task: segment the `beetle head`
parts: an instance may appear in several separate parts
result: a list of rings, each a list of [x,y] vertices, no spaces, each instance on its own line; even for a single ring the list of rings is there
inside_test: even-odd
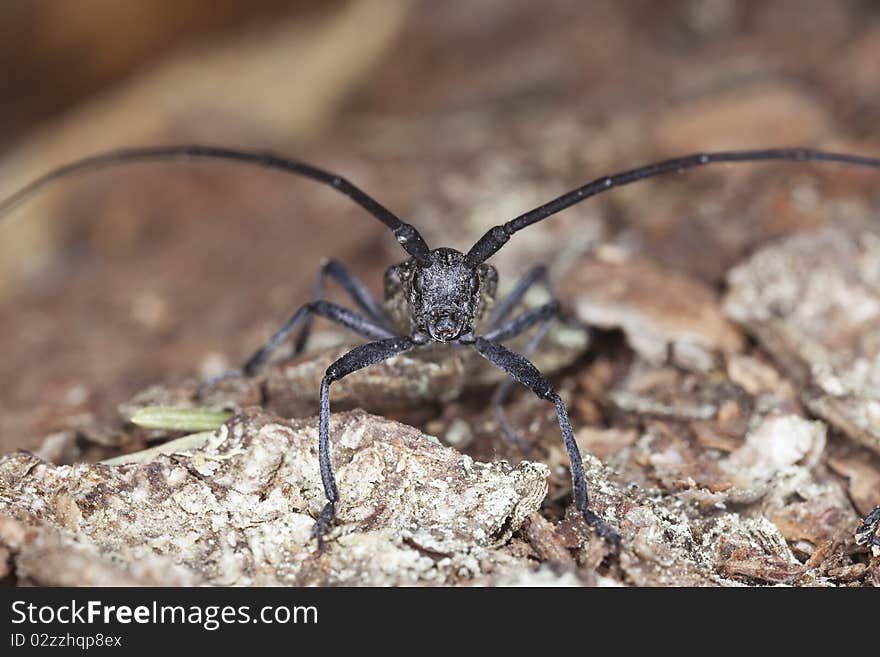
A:
[[[412,314],[413,329],[426,335],[435,342],[448,342],[473,333],[477,322],[488,300],[494,297],[497,280],[495,269],[482,263],[473,269],[467,265],[463,254],[453,249],[439,248],[430,252],[430,263],[426,265],[415,264],[409,279],[409,301]]]

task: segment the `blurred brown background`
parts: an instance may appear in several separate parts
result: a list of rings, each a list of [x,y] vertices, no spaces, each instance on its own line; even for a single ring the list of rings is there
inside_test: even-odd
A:
[[[684,0],[664,2],[460,0],[441,1],[195,0],[7,0],[0,5],[0,197],[57,164],[111,147],[193,141],[276,150],[339,171],[421,228],[432,243],[465,248],[487,228],[602,173],[700,149],[805,145],[878,154],[880,13],[875,2]],[[0,447],[30,447],[74,417],[105,413],[146,384],[238,362],[307,296],[322,256],[343,259],[379,293],[381,271],[403,254],[379,224],[332,191],[278,174],[217,163],[130,166],[64,181],[0,223]],[[844,199],[855,218],[878,204],[875,176],[832,168],[743,167],[700,172],[617,191],[519,237],[519,247],[495,259],[507,279],[534,261],[554,258],[564,245],[588,233],[639,247],[665,264],[719,286],[725,269],[766,237],[840,218],[813,199]]]

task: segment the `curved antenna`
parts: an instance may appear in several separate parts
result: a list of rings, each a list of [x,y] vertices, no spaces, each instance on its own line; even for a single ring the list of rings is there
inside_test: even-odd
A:
[[[591,197],[613,188],[663,174],[681,171],[713,163],[734,162],[752,162],[780,160],[801,162],[806,161],[830,162],[858,166],[880,168],[880,159],[870,157],[797,148],[781,149],[734,151],[694,154],[658,162],[597,179],[552,200],[503,224],[493,227],[476,242],[466,256],[466,263],[473,268],[489,258],[505,244],[512,234]]]
[[[344,178],[320,168],[265,152],[255,152],[199,145],[182,145],[119,149],[84,158],[58,167],[31,182],[7,198],[0,201],[0,218],[51,183],[69,175],[126,163],[171,159],[214,159],[238,162],[283,171],[304,177],[329,186],[344,194],[392,230],[397,240],[406,251],[419,262],[425,264],[429,263],[429,249],[423,238],[413,226],[404,222],[381,204]]]

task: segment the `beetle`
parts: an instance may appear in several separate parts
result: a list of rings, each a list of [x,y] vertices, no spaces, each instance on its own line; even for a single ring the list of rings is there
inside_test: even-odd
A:
[[[294,351],[304,349],[314,316],[324,317],[370,340],[343,355],[328,367],[320,384],[319,441],[319,463],[326,501],[312,531],[319,544],[333,523],[339,495],[331,462],[329,386],[347,375],[406,352],[438,344],[462,346],[472,349],[544,400],[553,403],[570,462],[574,504],[585,520],[614,550],[620,546],[620,534],[590,508],[584,468],[564,402],[550,382],[530,361],[528,357],[561,308],[556,298],[512,317],[512,312],[532,285],[546,284],[546,270],[539,266],[529,271],[508,296],[496,302],[498,271],[486,261],[505,245],[514,234],[580,202],[610,189],[648,178],[711,164],[777,161],[834,163],[880,169],[879,158],[801,148],[785,148],[698,153],[661,161],[595,179],[487,231],[466,253],[444,247],[431,249],[416,228],[401,219],[369,195],[343,177],[312,165],[270,153],[201,145],[173,145],[109,151],[63,165],[33,181],[0,203],[0,217],[51,182],[78,172],[130,162],[175,159],[219,159],[280,170],[330,186],[351,199],[389,229],[409,258],[388,268],[385,278],[385,305],[375,300],[365,286],[339,262],[329,260],[322,265],[311,301],[304,305],[238,370],[204,382],[202,389],[232,375],[253,375],[298,328]],[[356,312],[321,298],[327,275],[339,282],[361,312]],[[537,331],[522,353],[515,352],[502,343],[537,326]]]

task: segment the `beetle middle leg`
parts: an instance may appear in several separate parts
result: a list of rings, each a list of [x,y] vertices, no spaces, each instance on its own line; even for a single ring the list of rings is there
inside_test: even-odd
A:
[[[381,304],[375,299],[367,287],[341,263],[332,259],[324,259],[321,264],[320,270],[314,286],[311,301],[315,302],[322,300],[325,280],[328,276],[335,280],[355,303],[369,320],[393,332],[393,326]],[[294,343],[294,355],[298,355],[304,350],[310,335],[313,319],[313,314],[302,320],[302,325]]]
[[[551,303],[557,301],[550,286],[547,267],[541,263],[529,269],[519,280],[513,290],[496,305],[491,314],[489,322],[489,330],[497,329],[534,286],[541,284],[551,299]],[[502,430],[511,442],[525,452],[526,448],[518,432],[511,426],[507,420],[504,407],[513,387],[513,380],[507,379],[498,385],[492,396],[491,402]],[[525,358],[529,358],[536,350],[558,316],[558,312],[543,322],[538,330],[523,349],[522,354]]]
[[[221,381],[242,376],[252,376],[266,363],[276,349],[285,342],[301,323],[314,315],[323,317],[370,339],[383,339],[395,336],[394,332],[354,312],[336,304],[323,300],[318,300],[306,304],[298,309],[272,337],[245,362],[241,369],[228,371],[209,379],[201,384],[195,393],[197,398],[207,390]]]
[[[511,442],[524,452],[528,449],[518,431],[508,423],[505,410],[505,405],[513,388],[514,380],[507,378],[498,385],[493,394],[491,400],[497,419],[502,430]],[[529,358],[536,351],[540,343],[552,327],[556,317],[549,317],[543,322],[522,351],[522,357]]]
[[[524,274],[510,293],[498,302],[491,312],[489,320],[489,331],[498,328],[520,302],[531,288],[538,284],[542,284],[550,297],[554,298],[548,279],[548,271],[546,265],[540,264],[531,268]]]

